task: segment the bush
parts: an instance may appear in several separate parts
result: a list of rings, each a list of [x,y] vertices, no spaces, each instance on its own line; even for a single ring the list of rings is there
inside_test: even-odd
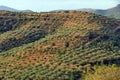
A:
[[[96,68],[94,73],[88,72],[85,76],[83,80],[120,80],[120,68],[115,66],[101,66],[97,68]]]
[[[61,55],[65,53],[64,51],[58,50],[57,53],[57,55]]]
[[[69,48],[69,42],[65,42],[64,46],[67,48],[68,46]]]
[[[94,33],[91,31],[90,30],[87,34],[89,40],[93,39],[94,37]]]

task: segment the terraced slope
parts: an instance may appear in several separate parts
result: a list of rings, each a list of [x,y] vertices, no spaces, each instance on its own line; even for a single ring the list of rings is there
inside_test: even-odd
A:
[[[70,12],[66,11],[68,12],[54,13],[55,12],[47,13],[31,13],[27,14],[23,13],[14,13],[8,12],[2,13],[2,16],[5,17],[4,15],[9,13],[10,14],[14,14],[16,15],[11,15],[9,16],[13,17],[19,14],[20,15],[22,15],[18,17],[26,16],[26,19],[23,24],[20,25],[13,29],[8,30],[3,32],[0,36],[0,51],[1,49],[0,58],[0,78],[3,79],[14,79],[21,80],[28,79],[49,80],[79,80],[83,74],[93,69],[92,67],[96,65],[105,64],[114,64],[112,63],[119,65],[120,63],[120,41],[119,43],[120,37],[120,21],[118,20],[109,19],[109,18],[98,15],[92,14],[85,12]]]

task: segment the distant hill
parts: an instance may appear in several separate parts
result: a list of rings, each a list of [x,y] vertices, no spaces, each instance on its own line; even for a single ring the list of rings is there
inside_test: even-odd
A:
[[[111,17],[109,18],[113,18],[120,19],[120,4],[115,7],[108,9],[104,10],[100,9],[96,9],[86,8],[74,10],[55,10],[51,12],[58,12],[71,11],[81,11],[85,12],[94,13],[101,15]]]
[[[79,9],[79,11],[84,11],[98,14],[106,16],[113,18],[120,19],[120,4],[118,5],[117,6],[106,10],[96,9]]]
[[[110,17],[114,17],[118,19],[120,19],[120,4],[115,7],[110,9],[108,9],[105,11],[105,15]]]
[[[34,11],[27,9],[29,10],[22,10],[22,12],[32,12]]]
[[[34,12],[31,10],[19,10],[5,6],[0,6],[0,10],[10,11],[15,12]]]
[[[19,11],[16,9],[5,6],[0,6],[0,10],[12,11]]]

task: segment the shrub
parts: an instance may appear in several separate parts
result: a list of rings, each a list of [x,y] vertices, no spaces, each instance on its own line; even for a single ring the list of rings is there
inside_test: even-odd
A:
[[[63,12],[68,13],[71,12],[67,10]]]
[[[51,34],[56,31],[55,27],[54,29],[53,27],[50,31]]]
[[[50,45],[52,46],[55,46],[56,44],[54,42]]]
[[[88,72],[85,76],[83,80],[120,80],[120,68],[115,66],[101,66],[97,68],[96,68],[94,73]]]
[[[94,37],[94,33],[91,31],[90,30],[87,34],[89,40],[93,39]]]
[[[64,46],[67,48],[68,46],[69,48],[69,42],[65,42]]]
[[[57,55],[61,55],[64,54],[64,51],[58,50],[57,53]]]

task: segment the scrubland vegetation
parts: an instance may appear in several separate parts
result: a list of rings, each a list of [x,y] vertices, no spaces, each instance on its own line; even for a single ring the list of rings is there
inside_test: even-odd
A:
[[[85,75],[85,80],[120,80],[120,68],[113,65],[111,66],[101,66],[94,70],[96,71],[94,72],[87,73],[87,75]]]
[[[32,79],[41,80],[96,80],[119,80],[120,71],[119,67],[120,63],[120,21],[118,20],[108,18],[104,16],[89,13],[85,12],[77,12],[73,11],[69,12],[70,11],[60,12],[38,13],[22,13],[2,11],[0,13],[0,70],[0,79],[7,80],[13,79],[18,80],[34,80]],[[117,65],[115,66],[109,66],[113,64]],[[105,66],[101,66],[101,64],[103,65]],[[108,75],[113,75],[111,76]]]

